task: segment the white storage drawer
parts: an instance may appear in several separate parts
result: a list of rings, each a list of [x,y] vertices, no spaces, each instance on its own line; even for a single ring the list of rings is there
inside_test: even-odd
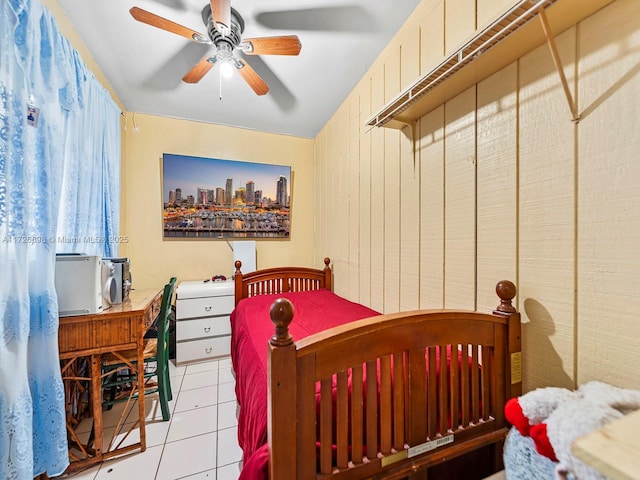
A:
[[[176,340],[179,341],[197,339],[216,336],[227,335],[231,334],[229,315],[212,318],[208,318],[185,320],[180,321],[179,327],[176,331]]]
[[[179,363],[195,361],[230,355],[230,336],[209,338],[184,342],[178,342],[176,345],[176,355]]]
[[[176,300],[176,361],[178,365],[190,362],[199,361],[230,355],[230,339],[231,335],[230,316],[235,306],[234,295],[234,283],[230,281],[217,282],[188,281],[180,283],[177,289]]]
[[[189,318],[194,318],[207,317],[219,315],[229,315],[234,308],[235,302],[233,296],[221,296],[217,297],[189,298],[179,300],[176,306],[176,317],[178,321]]]

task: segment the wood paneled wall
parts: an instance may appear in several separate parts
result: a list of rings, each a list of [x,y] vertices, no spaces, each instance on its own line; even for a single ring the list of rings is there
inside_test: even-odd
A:
[[[550,385],[573,387],[593,378],[632,388],[640,388],[640,379],[631,366],[640,362],[640,323],[635,319],[640,305],[640,82],[640,1],[618,0],[555,38],[567,78],[582,118],[575,124],[546,44],[419,118],[414,132],[365,127],[365,122],[382,106],[485,23],[512,5],[510,0],[424,0],[315,140],[317,264],[326,255],[333,259],[336,292],[385,313],[420,308],[456,308],[490,310],[496,306],[494,287],[497,280],[512,279],[519,287],[518,306],[523,315],[524,390]]]

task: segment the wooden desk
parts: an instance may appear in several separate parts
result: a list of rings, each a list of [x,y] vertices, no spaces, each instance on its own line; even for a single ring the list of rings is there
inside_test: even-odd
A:
[[[134,426],[139,425],[140,439],[138,443],[124,447],[111,449],[114,436],[105,451],[103,437],[101,375],[101,355],[108,352],[137,349],[138,355],[138,378],[143,380],[143,336],[159,312],[162,299],[162,289],[151,290],[132,290],[127,300],[121,304],[112,306],[102,313],[79,316],[61,317],[59,328],[59,352],[62,373],[67,399],[72,388],[84,389],[82,382],[89,385],[90,406],[93,414],[94,438],[86,444],[82,443],[75,431],[71,408],[67,404],[67,430],[70,442],[74,448],[74,454],[70,453],[70,465],[67,472],[80,470],[111,457],[135,450],[146,451],[144,388],[138,388],[139,421]],[[77,367],[83,360],[88,360],[89,367],[85,374],[79,373]],[[122,417],[117,427],[122,427]]]
[[[573,445],[572,452],[575,456],[606,476],[614,480],[640,480],[640,410],[612,422],[589,434],[576,440]]]

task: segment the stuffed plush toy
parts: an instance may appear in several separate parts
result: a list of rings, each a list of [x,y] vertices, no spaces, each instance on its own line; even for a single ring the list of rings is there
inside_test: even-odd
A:
[[[556,478],[562,478],[569,472],[578,480],[606,480],[604,476],[574,457],[570,452],[574,440],[591,432],[614,420],[640,408],[640,390],[631,390],[619,388],[605,383],[593,381],[584,384],[575,391],[554,387],[541,388],[508,401],[505,407],[505,416],[521,435],[532,437],[538,453],[558,463],[556,467]]]

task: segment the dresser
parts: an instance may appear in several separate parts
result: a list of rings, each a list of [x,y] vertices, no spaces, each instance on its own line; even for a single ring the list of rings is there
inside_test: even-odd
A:
[[[234,307],[234,281],[184,281],[178,285],[176,293],[176,364],[182,364],[216,358],[230,355],[230,315]]]

